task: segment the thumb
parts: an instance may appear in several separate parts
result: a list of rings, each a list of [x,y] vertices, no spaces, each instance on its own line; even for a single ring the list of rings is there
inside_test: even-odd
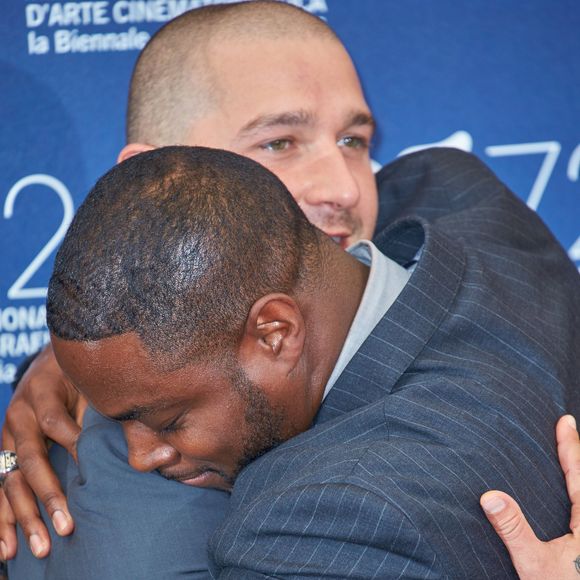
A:
[[[530,559],[535,559],[543,544],[536,536],[522,512],[517,502],[505,493],[497,491],[489,491],[481,496],[480,503],[488,519],[508,550],[516,568]]]

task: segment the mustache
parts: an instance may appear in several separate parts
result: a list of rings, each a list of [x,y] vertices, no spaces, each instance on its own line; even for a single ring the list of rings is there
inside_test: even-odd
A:
[[[350,210],[346,209],[342,209],[329,211],[325,211],[320,209],[313,209],[305,213],[309,220],[320,229],[327,231],[345,230],[352,233],[361,229],[362,225],[361,220],[352,214]]]

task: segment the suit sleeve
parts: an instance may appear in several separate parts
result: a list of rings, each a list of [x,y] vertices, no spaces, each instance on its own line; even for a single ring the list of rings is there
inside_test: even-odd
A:
[[[259,497],[260,501],[234,513],[234,517],[228,519],[228,525],[211,540],[220,579],[247,578],[374,578],[397,577],[434,579],[443,577],[436,555],[417,530],[396,507],[366,489],[347,483],[327,483],[291,488],[283,492]]]
[[[507,188],[487,166],[474,155],[453,149],[433,148],[402,157],[382,169],[377,176],[379,195],[379,216],[375,239],[379,245],[392,236],[394,225],[411,217],[419,217],[438,229],[496,270],[503,267],[517,277],[521,274],[514,271],[514,264],[523,264],[525,275],[526,263],[537,264],[539,260],[545,277],[565,275],[571,284],[577,277],[577,271],[564,250],[537,214]]]
[[[474,241],[474,247],[482,242],[514,245],[514,233],[529,231],[530,224],[535,225],[534,235],[516,242],[525,245],[532,244],[540,249],[546,242],[554,244],[555,240],[536,213],[527,207],[524,202],[512,193],[484,163],[474,155],[454,149],[442,148],[433,148],[402,157],[385,167],[376,175],[379,192],[379,215],[377,227],[377,233],[399,219],[413,215],[422,217],[433,225],[437,225],[444,231],[450,230],[455,238],[461,236],[464,241]]]

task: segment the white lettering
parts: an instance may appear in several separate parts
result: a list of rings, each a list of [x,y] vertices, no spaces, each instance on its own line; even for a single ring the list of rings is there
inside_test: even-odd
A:
[[[527,204],[532,210],[537,210],[542,199],[547,185],[551,176],[561,150],[560,142],[552,141],[541,142],[525,143],[502,145],[488,146],[485,150],[490,157],[516,156],[545,153],[544,159],[541,165],[527,200]]]
[[[57,3],[52,6],[50,13],[48,22],[48,26],[61,25],[69,24],[65,21],[64,14],[64,10],[61,4]]]
[[[211,4],[217,2],[201,2],[198,0],[119,0],[112,5],[112,17],[115,22],[120,24],[150,22],[165,22],[180,15],[188,10],[199,7],[204,4]]]
[[[473,148],[473,139],[470,133],[463,130],[459,130],[439,141],[430,143],[411,146],[404,149],[397,155],[398,157],[419,151],[434,147],[449,147],[459,149],[467,152],[471,152]]]
[[[109,4],[108,0],[100,0],[98,1],[66,2],[56,2],[52,4],[45,3],[41,4],[36,3],[27,5],[25,10],[27,26],[31,28],[37,27],[45,23],[49,26],[64,26],[101,25],[109,23],[110,19],[107,13]]]
[[[300,7],[307,11],[311,13],[322,12],[328,12],[328,8],[326,0],[286,0],[287,3]]]
[[[11,352],[14,352],[15,348],[16,339],[14,334],[10,334],[6,333],[7,334],[0,334],[0,352],[5,356],[13,356]]]
[[[41,25],[44,21],[49,9],[49,4],[30,4],[26,6],[25,11],[26,19],[26,23],[27,27],[37,27]]]
[[[570,157],[567,170],[567,174],[568,178],[572,181],[578,181],[580,173],[580,144],[575,148]]]
[[[78,29],[68,30],[59,30],[54,33],[54,51],[58,54],[115,51],[142,50],[150,37],[149,33],[141,31],[132,26],[128,31],[119,33],[112,33],[79,34]]]
[[[33,354],[49,342],[50,336],[48,331],[34,331],[29,333],[23,332],[17,334],[11,333],[4,333],[0,334],[0,357],[5,357],[16,358]]]
[[[16,373],[16,365],[10,363],[8,364],[4,364],[4,361],[0,360],[0,383],[11,384],[14,380]]]
[[[96,25],[102,25],[110,23],[110,18],[107,16],[108,2],[106,1],[95,2],[93,9],[93,23]]]
[[[16,307],[10,306],[4,309],[0,310],[0,331],[5,331],[12,332],[18,330],[22,331],[27,329],[34,330],[42,328],[46,328],[46,308],[44,304],[39,306],[24,306]]]
[[[112,8],[112,16],[115,23],[121,24],[125,24],[131,22],[129,14],[129,8],[130,4],[127,0],[122,0],[114,4]]]
[[[15,201],[22,191],[30,185],[42,185],[51,188],[59,197],[63,205],[63,218],[57,230],[50,239],[20,275],[8,290],[8,298],[13,299],[42,298],[46,297],[47,288],[27,288],[25,285],[56,248],[63,238],[72,219],[74,212],[72,196],[64,184],[53,176],[44,174],[32,174],[20,179],[12,186],[7,195],[4,206],[4,218],[9,219],[13,218]]]
[[[27,36],[28,49],[28,53],[32,55],[39,55],[48,53],[50,48],[49,37],[42,35],[37,35],[35,31],[30,31]]]
[[[304,6],[305,10],[306,10],[312,13],[317,12],[324,12],[322,13],[328,12],[328,8],[326,0],[310,0],[309,4]]]

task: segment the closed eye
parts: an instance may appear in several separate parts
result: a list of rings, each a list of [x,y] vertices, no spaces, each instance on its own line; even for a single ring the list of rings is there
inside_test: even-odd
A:
[[[182,415],[178,415],[174,419],[164,426],[158,430],[159,435],[167,435],[173,433],[177,431],[181,428],[181,421]]]

